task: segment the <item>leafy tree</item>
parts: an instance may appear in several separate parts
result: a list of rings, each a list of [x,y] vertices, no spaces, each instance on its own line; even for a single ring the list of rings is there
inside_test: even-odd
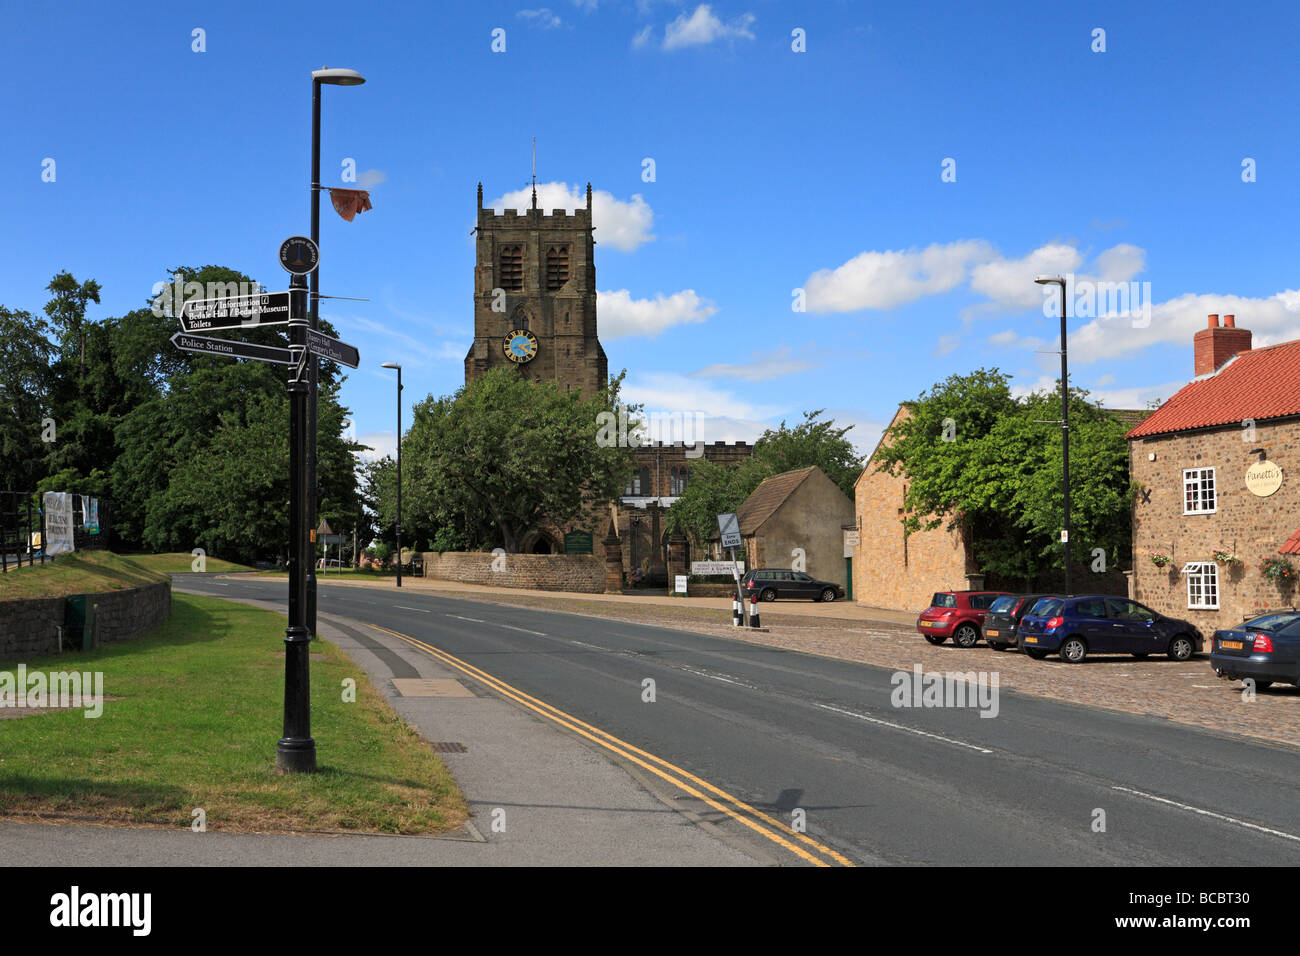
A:
[[[1018,400],[1012,397],[1006,376],[997,370],[981,369],[964,376],[954,375],[908,404],[909,416],[891,427],[878,453],[879,469],[907,476],[904,527],[908,533],[942,527],[962,532],[981,570],[1010,579],[1031,581],[1045,570],[1064,565],[1059,536],[1063,513],[1059,393],[1035,393]],[[1124,424],[1087,399],[1087,391],[1070,389],[1071,440],[1072,562],[1090,561],[1094,549],[1102,548],[1109,559],[1129,548],[1131,492]]]
[[[100,285],[93,279],[80,284],[68,271],[58,273],[46,288],[55,296],[44,308],[59,336],[64,355],[77,359],[80,372],[79,379],[84,377],[86,360],[85,351],[86,313],[88,302],[100,303]]]
[[[631,449],[597,440],[601,415],[632,411],[619,400],[622,374],[593,397],[561,392],[556,384],[525,381],[514,368],[498,368],[467,384],[451,396],[423,401],[414,407],[412,426],[403,440],[403,505],[413,516],[436,526],[432,536],[441,544],[462,544],[476,548],[504,547],[507,552],[517,552],[521,541],[544,524],[564,524],[581,516],[590,506],[617,496],[633,470]],[[380,521],[386,521],[392,496],[380,487]]]
[[[13,311],[0,305],[0,477],[0,490],[31,490],[44,470],[43,460],[47,450],[42,440],[45,419],[50,416],[53,375],[50,365],[54,349],[47,337],[49,327],[45,321],[25,311]]]

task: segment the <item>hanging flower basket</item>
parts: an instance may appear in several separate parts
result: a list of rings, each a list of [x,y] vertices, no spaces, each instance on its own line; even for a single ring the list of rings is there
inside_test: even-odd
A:
[[[1212,553],[1213,560],[1217,563],[1227,565],[1240,564],[1241,558],[1230,551],[1224,550],[1214,550]]]
[[[1172,560],[1170,556],[1162,552],[1151,551],[1149,554],[1150,559],[1157,568],[1164,568],[1168,566]]]
[[[1295,581],[1296,571],[1289,559],[1282,557],[1270,557],[1264,559],[1259,566],[1261,573],[1267,578],[1277,583],[1283,583]]]

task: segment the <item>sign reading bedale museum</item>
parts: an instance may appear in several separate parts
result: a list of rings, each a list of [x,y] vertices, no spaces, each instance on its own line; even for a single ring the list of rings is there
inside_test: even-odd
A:
[[[180,318],[183,330],[189,333],[224,329],[257,327],[265,325],[286,324],[289,320],[289,291],[192,300],[183,303]]]

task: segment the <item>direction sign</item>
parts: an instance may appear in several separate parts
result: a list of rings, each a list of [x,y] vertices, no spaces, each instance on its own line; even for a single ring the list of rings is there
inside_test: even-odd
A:
[[[290,292],[285,291],[229,297],[190,300],[183,303],[180,318],[183,330],[190,333],[224,329],[257,327],[265,325],[286,324],[289,320]]]
[[[204,336],[187,335],[183,333],[176,333],[171,338],[172,343],[183,350],[236,358],[248,358],[261,361],[288,365],[292,363],[292,355],[289,349],[221,339]]]
[[[354,369],[359,366],[359,352],[355,347],[323,334],[310,329],[305,329],[306,335],[306,346],[309,351],[317,355]]]
[[[291,274],[300,275],[308,275],[316,269],[319,261],[319,248],[312,239],[302,236],[292,236],[283,241],[279,249],[279,260],[283,268]]]
[[[741,536],[737,516],[734,512],[717,515],[722,547],[727,548],[737,548],[741,546]]]

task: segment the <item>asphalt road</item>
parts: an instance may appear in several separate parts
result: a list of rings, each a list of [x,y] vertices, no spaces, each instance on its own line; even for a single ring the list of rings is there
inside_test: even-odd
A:
[[[662,628],[420,594],[321,584],[320,612],[387,627],[444,651],[510,685],[674,765],[788,824],[803,810],[808,836],[859,864],[1194,866],[1203,865],[1292,865],[1300,861],[1300,757],[1296,750],[1152,719],[1097,710],[1001,690],[997,717],[985,718],[969,707],[895,708],[890,670]],[[217,596],[285,602],[285,583],[185,575],[184,587]],[[997,657],[972,658],[964,666],[996,668]],[[645,679],[654,680],[655,702],[643,701]]]

